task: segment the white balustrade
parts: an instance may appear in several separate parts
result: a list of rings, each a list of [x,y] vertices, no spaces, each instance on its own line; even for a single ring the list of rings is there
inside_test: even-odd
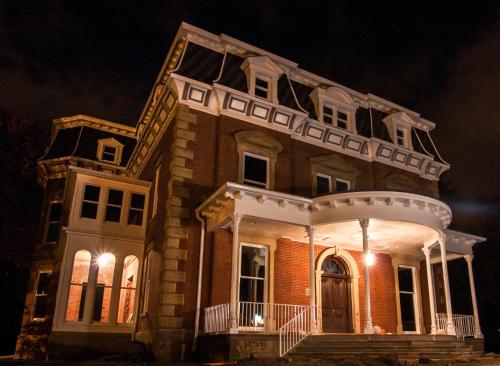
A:
[[[474,316],[472,315],[452,314],[453,326],[454,324],[457,339],[462,340],[466,337],[474,337],[475,333],[475,325]],[[436,322],[438,334],[446,334],[447,324],[447,314],[443,313],[436,313]]]
[[[229,328],[229,304],[226,303],[205,308],[204,329],[205,333],[226,332]]]
[[[303,340],[311,334],[312,330],[312,321],[315,309],[315,307],[308,306],[288,322],[283,325],[279,330],[279,356],[282,357],[296,346]]]

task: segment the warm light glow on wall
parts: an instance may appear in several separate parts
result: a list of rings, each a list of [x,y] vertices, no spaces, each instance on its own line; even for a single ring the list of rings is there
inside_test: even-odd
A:
[[[111,253],[104,253],[100,255],[97,261],[100,267],[106,266],[114,257]]]
[[[375,262],[375,256],[373,252],[368,251],[364,258],[364,261],[367,266],[372,266]]]

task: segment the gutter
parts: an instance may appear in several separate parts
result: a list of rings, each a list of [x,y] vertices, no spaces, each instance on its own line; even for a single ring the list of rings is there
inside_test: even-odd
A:
[[[198,280],[197,288],[196,307],[195,321],[194,332],[192,350],[195,351],[196,347],[196,341],[198,336],[199,330],[200,315],[201,297],[202,275],[204,252],[205,235],[206,225],[205,221],[200,215],[200,211],[196,209],[196,217],[200,222],[201,231],[200,232],[200,253],[199,257]]]

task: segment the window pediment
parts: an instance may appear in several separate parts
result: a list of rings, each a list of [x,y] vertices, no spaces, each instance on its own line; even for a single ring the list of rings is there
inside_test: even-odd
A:
[[[313,180],[313,195],[319,194],[318,190],[317,177],[329,177],[330,191],[338,191],[336,187],[334,190],[335,184],[340,183],[346,185],[348,191],[356,188],[356,181],[361,172],[337,154],[330,154],[326,155],[323,155],[310,158],[310,163]]]
[[[310,94],[310,97],[314,104],[319,121],[351,132],[356,133],[355,113],[358,105],[348,93],[340,88],[336,87],[330,87],[326,89],[317,86]]]
[[[235,138],[238,145],[238,149],[242,148],[248,152],[261,155],[266,156],[270,158],[276,158],[279,153],[283,150],[283,145],[275,139],[269,135],[259,131],[240,131],[235,134]]]
[[[389,132],[391,138],[394,144],[402,146],[408,149],[412,149],[411,134],[411,128],[415,125],[415,121],[406,113],[402,111],[391,114],[384,118],[383,120]]]

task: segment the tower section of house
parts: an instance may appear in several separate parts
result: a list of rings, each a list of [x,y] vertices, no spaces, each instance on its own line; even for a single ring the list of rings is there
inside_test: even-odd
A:
[[[239,359],[249,354],[272,357],[285,354],[295,346],[279,335],[299,340],[309,335],[333,333],[454,334],[463,332],[452,312],[446,260],[466,256],[471,261],[472,245],[484,238],[448,230],[452,215],[449,207],[439,200],[437,184],[441,174],[449,168],[430,137],[435,125],[415,112],[372,94],[363,94],[299,68],[298,64],[225,35],[218,36],[182,23],[135,129],[80,116],[55,121],[52,146],[40,163],[40,174],[47,188],[47,206],[52,199],[51,186],[58,186],[62,208],[61,233],[48,267],[53,274],[48,298],[53,299],[38,335],[49,338],[49,355],[76,345],[110,353],[139,342],[159,360],[185,360],[197,354],[209,357],[222,343],[226,358]],[[481,337],[473,289],[474,313],[465,318],[476,337]],[[19,344],[35,335],[29,329],[35,320],[26,316]],[[439,286],[435,290],[433,265],[441,261]],[[30,308],[38,287],[34,284],[26,306]],[[55,223],[47,207],[46,228]],[[85,131],[92,131],[96,136],[90,139]],[[438,309],[436,298],[445,300]]]

